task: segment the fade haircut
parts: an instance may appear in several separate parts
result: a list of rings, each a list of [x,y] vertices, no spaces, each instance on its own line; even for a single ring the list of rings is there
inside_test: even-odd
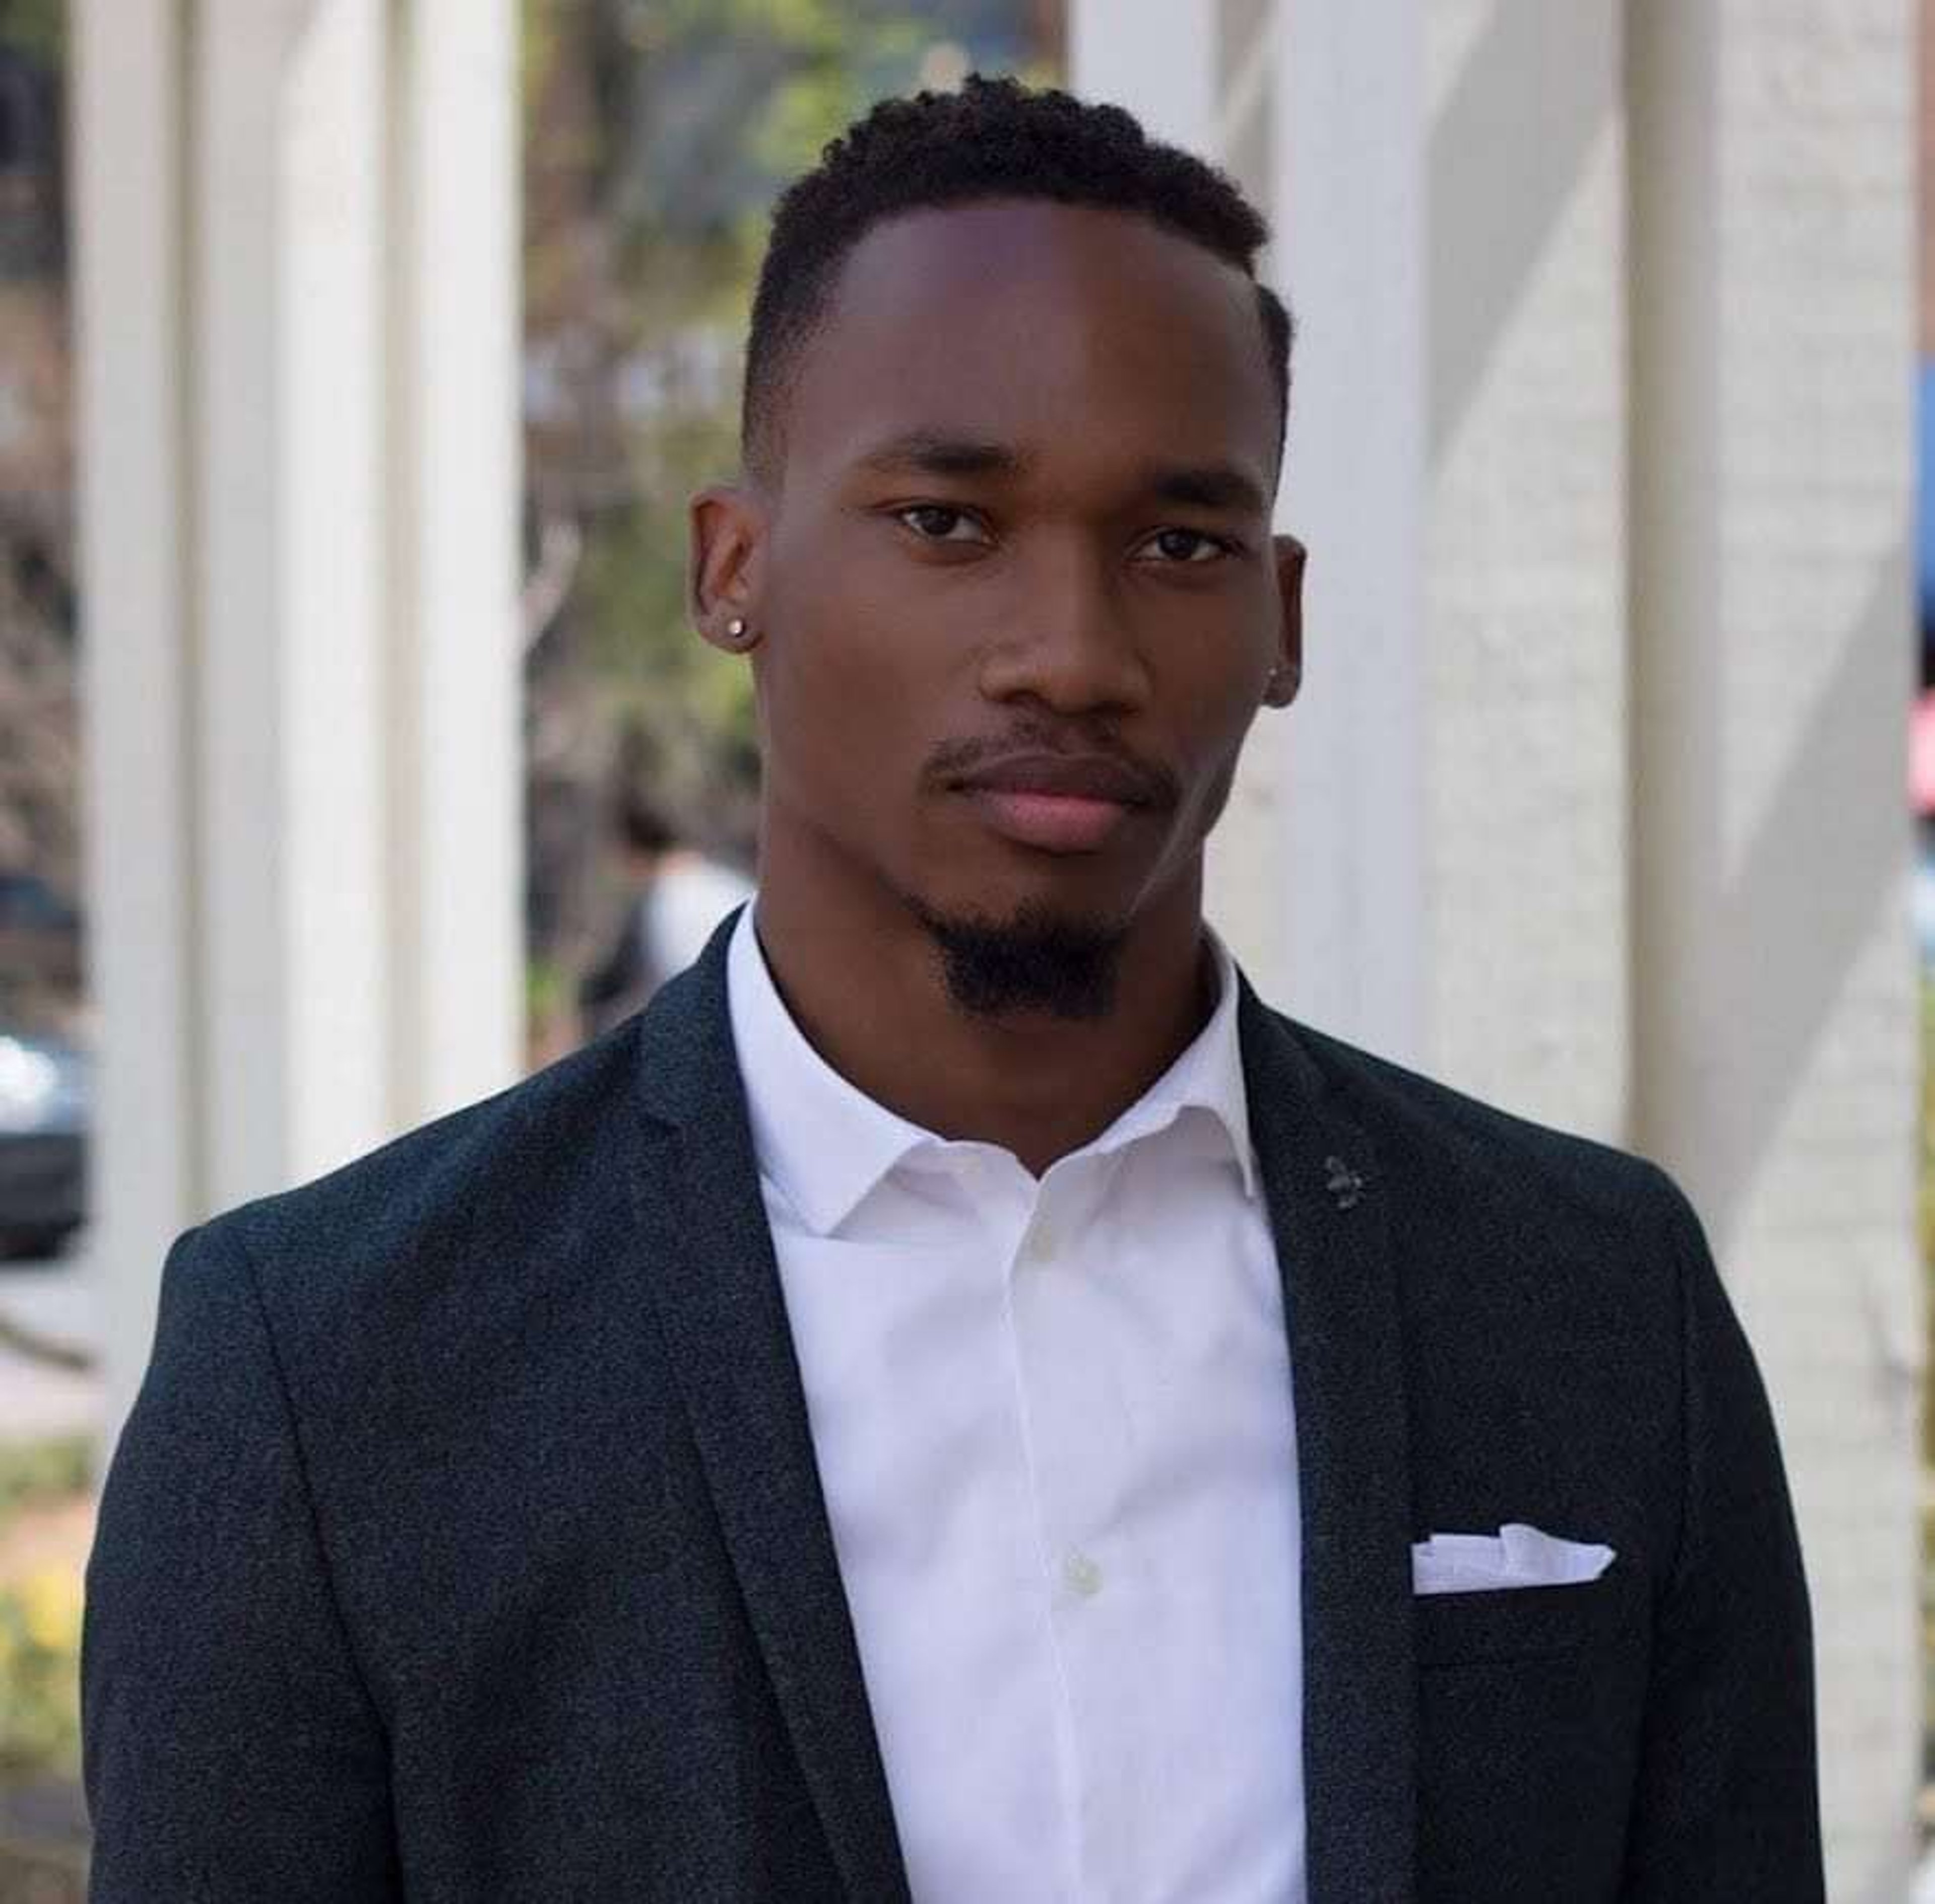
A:
[[[1121,107],[1084,102],[1059,89],[1031,90],[1012,79],[971,75],[961,91],[886,99],[824,148],[819,166],[792,183],[778,202],[756,294],[748,339],[741,417],[741,452],[748,472],[775,477],[783,461],[783,410],[805,349],[829,314],[845,258],[872,228],[900,214],[999,198],[1042,201],[1139,214],[1203,248],[1255,281],[1262,338],[1276,387],[1278,462],[1287,421],[1294,323],[1283,301],[1257,277],[1257,256],[1269,238],[1268,224],[1226,175],[1192,154],[1148,139],[1137,119]]]

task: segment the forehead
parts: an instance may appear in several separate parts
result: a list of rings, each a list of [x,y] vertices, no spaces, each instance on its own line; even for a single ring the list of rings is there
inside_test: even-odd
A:
[[[918,429],[1014,445],[1043,466],[1103,470],[1118,463],[1221,462],[1248,467],[1268,493],[1277,442],[1277,395],[1252,281],[1201,246],[1135,214],[1031,201],[1002,201],[909,213],[870,231],[846,260],[823,326],[805,348],[787,406],[787,477],[834,478],[880,442]]]

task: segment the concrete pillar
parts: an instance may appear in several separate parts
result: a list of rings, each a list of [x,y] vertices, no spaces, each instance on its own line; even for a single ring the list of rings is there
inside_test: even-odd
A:
[[[521,155],[515,0],[391,0],[394,217],[391,285],[392,672],[389,679],[393,817],[392,1100],[413,1122],[485,1094],[521,1070],[524,1015],[522,632],[520,623]]]
[[[113,1434],[146,1359],[160,1258],[172,1234],[213,1211],[311,1175],[517,1074],[519,1052],[515,80],[509,0],[78,0],[76,11],[84,615],[90,732],[91,907],[101,1078],[95,1198]]]
[[[1297,714],[1266,709],[1260,714],[1236,776],[1227,810],[1209,843],[1206,865],[1206,909],[1253,980],[1279,1001],[1287,997],[1288,919],[1283,870],[1292,846],[1284,817],[1285,744]],[[1275,188],[1275,108],[1285,8],[1280,0],[1221,0],[1217,11],[1215,143],[1209,149],[1253,202],[1268,212]],[[1275,281],[1283,249],[1275,243],[1264,261],[1264,274]],[[1284,526],[1280,497],[1278,525]]]
[[[1083,98],[1121,105],[1134,114],[1150,136],[1212,158],[1216,156],[1218,107],[1219,0],[1072,0],[1068,10],[1068,67],[1071,89]]]
[[[1258,738],[1278,756],[1286,851],[1279,861],[1282,953],[1269,979],[1300,1018],[1399,1062],[1420,1062],[1423,1036],[1425,932],[1422,909],[1425,811],[1422,581],[1424,526],[1426,183],[1423,105],[1424,9],[1419,0],[1366,0],[1354,5],[1291,5],[1280,31],[1274,124],[1275,250],[1272,272],[1300,318],[1294,390],[1279,521],[1309,545],[1305,683],[1300,702]]]
[[[1909,842],[1902,759],[1912,670],[1909,566],[1914,327],[1912,10],[1903,0],[1635,0],[1629,11],[1633,158],[1635,1022],[1638,1140],[1678,1172],[1703,1212],[1769,1383],[1787,1450],[1815,1599],[1830,1893],[1847,1904],[1894,1904],[1905,1894],[1919,1752],[1921,1682],[1915,1627],[1919,1278],[1913,1235],[1916,1017],[1905,890]]]
[[[1120,104],[1134,113],[1151,135],[1181,146],[1229,170],[1254,202],[1266,208],[1275,184],[1271,158],[1280,18],[1279,0],[1189,0],[1179,8],[1156,0],[1076,0],[1070,11],[1070,83],[1082,97]],[[1284,996],[1288,919],[1283,869],[1289,845],[1283,815],[1284,716],[1266,711],[1260,717],[1241,764],[1227,811],[1209,844],[1206,864],[1206,911],[1252,979],[1275,998]]]
[[[115,1049],[95,1070],[91,1242],[107,1366],[107,1434],[110,1439],[131,1399],[134,1371],[152,1335],[157,1253],[204,1203],[205,1159],[193,746],[195,732],[189,459],[183,374],[188,353],[186,147],[189,106],[180,86],[180,28],[177,0],[88,0],[75,11],[72,151],[75,177],[78,525],[83,601],[89,977],[98,1041]]]
[[[192,524],[197,868],[207,1198],[219,1208],[327,1165],[384,1128],[388,1001],[382,982],[388,910],[358,897],[379,893],[385,816],[376,682],[382,639],[383,410],[380,345],[384,65],[380,0],[202,0],[192,25],[191,335],[186,374]],[[101,1040],[108,1067],[119,1055],[111,1022]]]
[[[1422,792],[1418,668],[1423,413],[1420,11],[1415,0],[1383,0],[1356,8],[1294,8],[1285,0],[1193,0],[1185,7],[1080,0],[1070,10],[1071,83],[1079,93],[1127,105],[1153,132],[1229,169],[1276,228],[1266,270],[1302,322],[1278,524],[1311,545],[1305,689],[1294,708],[1260,717],[1207,859],[1206,910],[1265,993],[1312,1021],[1392,1056],[1415,1058],[1420,1035]]]
[[[1620,0],[1574,0],[1560,8],[1501,0],[1436,0],[1426,11],[1429,375],[1423,698],[1426,1067],[1447,1082],[1523,1114],[1617,1143],[1626,1139],[1629,1059],[1626,702],[1625,147]]]

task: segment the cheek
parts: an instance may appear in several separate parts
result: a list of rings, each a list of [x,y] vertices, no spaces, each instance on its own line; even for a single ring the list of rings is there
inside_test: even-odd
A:
[[[1227,803],[1245,744],[1257,714],[1266,667],[1253,665],[1246,652],[1242,654],[1224,652],[1221,665],[1211,668],[1179,665],[1161,671],[1152,685],[1172,756],[1184,775],[1184,804],[1176,818],[1179,836],[1198,841],[1215,826]],[[1173,650],[1179,656],[1191,652],[1185,644]]]
[[[917,762],[935,737],[919,725],[936,689],[925,668],[919,630],[910,624],[904,596],[881,584],[862,561],[835,558],[789,569],[785,587],[771,590],[769,638],[761,662],[760,696],[771,778],[805,783],[831,794],[847,786],[862,788],[878,801],[883,777],[899,774]]]
[[[1223,814],[1232,790],[1237,763],[1237,753],[1233,750],[1226,761],[1206,780],[1201,795],[1194,831],[1204,837],[1215,826]]]
[[[1182,752],[1205,775],[1230,771],[1259,708],[1267,666],[1254,665],[1246,653],[1226,653],[1217,666],[1188,665],[1200,644],[1182,641],[1173,647],[1179,663],[1158,673],[1153,697]]]

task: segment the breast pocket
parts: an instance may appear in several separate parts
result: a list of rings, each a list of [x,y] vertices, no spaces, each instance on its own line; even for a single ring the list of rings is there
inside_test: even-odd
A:
[[[1631,1800],[1647,1676],[1649,1576],[1644,1568],[1624,1553],[1597,1580],[1570,1586],[1417,1596],[1414,1603],[1417,1697],[1419,1904],[1471,1904],[1481,1899],[1596,1900],[1611,1896]]]
[[[1637,1625],[1644,1603],[1644,1577],[1636,1566],[1620,1557],[1595,1580],[1565,1586],[1507,1589],[1415,1596],[1414,1624],[1417,1661],[1420,1668],[1439,1668],[1469,1663],[1584,1652],[1613,1644]]]

